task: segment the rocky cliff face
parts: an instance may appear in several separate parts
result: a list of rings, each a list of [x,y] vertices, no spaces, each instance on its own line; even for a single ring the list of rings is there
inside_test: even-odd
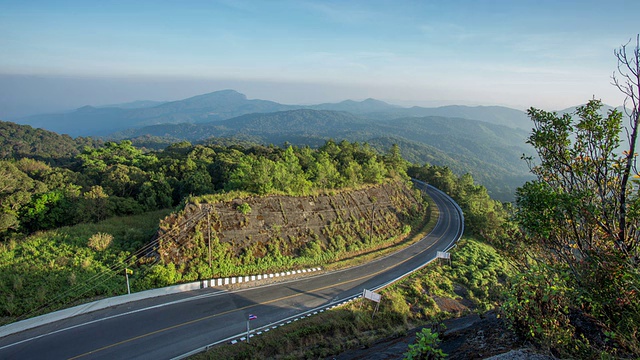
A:
[[[207,204],[188,204],[183,211],[170,215],[161,222],[158,237],[158,252],[164,262],[184,266],[197,257],[203,255],[210,239],[219,248],[222,243],[227,256],[247,256],[257,258],[264,256],[269,252],[289,256],[298,256],[313,243],[316,250],[338,253],[366,248],[368,244],[395,237],[407,231],[409,222],[417,218],[423,218],[426,210],[420,195],[403,182],[394,182],[363,189],[300,197],[282,196],[252,197]]]

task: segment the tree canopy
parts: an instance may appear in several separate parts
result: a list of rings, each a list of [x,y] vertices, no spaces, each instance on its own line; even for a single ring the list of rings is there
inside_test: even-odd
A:
[[[391,149],[388,154],[379,154],[366,144],[328,141],[317,150],[306,147],[245,146],[241,144],[207,145],[193,145],[187,142],[174,143],[162,151],[147,152],[135,147],[131,141],[125,140],[120,142],[107,142],[98,146],[87,146],[63,166],[48,163],[31,158],[8,158],[0,161],[0,238],[79,223],[99,221],[111,216],[130,215],[175,206],[188,196],[235,190],[263,195],[274,193],[293,195],[301,195],[322,189],[332,189],[383,183],[387,178],[406,177],[406,166],[397,147]]]

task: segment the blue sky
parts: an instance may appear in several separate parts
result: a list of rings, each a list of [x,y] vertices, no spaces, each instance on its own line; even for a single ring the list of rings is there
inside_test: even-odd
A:
[[[415,104],[431,106],[448,104],[503,105],[522,109],[532,106],[559,110],[595,97],[615,106],[621,103],[623,98],[609,82],[617,63],[612,52],[640,32],[637,20],[640,1],[339,1],[38,1],[0,1],[0,99],[0,119],[41,111],[146,99],[172,100],[231,87],[252,97],[294,104],[373,98],[405,105]]]

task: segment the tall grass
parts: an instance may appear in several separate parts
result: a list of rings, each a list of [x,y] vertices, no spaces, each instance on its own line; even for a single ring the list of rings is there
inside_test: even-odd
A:
[[[0,246],[0,323],[7,323],[21,318],[55,310],[63,306],[67,306],[86,299],[124,294],[126,290],[123,270],[132,254],[144,244],[155,234],[159,220],[167,215],[171,210],[162,210],[134,216],[109,219],[95,224],[84,224],[37,233],[20,240],[13,240]],[[97,250],[89,246],[90,239],[97,234],[107,234],[113,238],[111,244],[103,250]]]

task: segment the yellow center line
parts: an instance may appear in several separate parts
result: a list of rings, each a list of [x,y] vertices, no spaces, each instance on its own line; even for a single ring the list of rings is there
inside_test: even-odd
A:
[[[303,293],[298,293],[270,300],[261,303],[249,305],[196,319],[164,328],[115,343],[72,357],[68,360],[74,360],[121,345],[147,337],[153,335],[206,320],[216,317],[252,308],[257,306],[264,305],[280,301],[307,294],[312,292],[316,292],[330,288],[358,281],[378,275],[388,270],[389,269],[383,269],[376,272],[357,278],[326,286],[310,290]],[[394,267],[396,267],[414,258],[413,256],[397,263]],[[430,248],[442,238],[442,236],[435,241],[421,252],[422,253]]]

